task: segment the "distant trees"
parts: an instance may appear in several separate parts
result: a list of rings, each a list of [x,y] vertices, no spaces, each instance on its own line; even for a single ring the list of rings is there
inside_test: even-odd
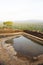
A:
[[[15,24],[11,21],[6,21],[2,23],[4,24],[3,28],[10,28],[23,30],[28,30],[32,31],[43,32],[43,23],[31,23],[27,24],[23,23],[22,24],[20,23],[15,23]],[[1,26],[0,29],[2,28]]]
[[[7,22],[3,22],[4,26],[4,27],[11,28],[12,28],[13,24],[13,22],[11,21],[5,21]]]

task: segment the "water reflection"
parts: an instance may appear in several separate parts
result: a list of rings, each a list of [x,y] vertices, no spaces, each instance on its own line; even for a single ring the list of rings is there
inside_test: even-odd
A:
[[[37,43],[32,41],[32,40],[25,38],[27,37],[21,36],[20,37],[14,38],[13,41],[13,45],[16,51],[21,53],[22,54],[29,56],[36,56],[42,54],[43,54],[43,46],[39,44],[37,44]]]

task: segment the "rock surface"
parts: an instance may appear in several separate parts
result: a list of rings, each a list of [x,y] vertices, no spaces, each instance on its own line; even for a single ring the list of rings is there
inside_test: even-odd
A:
[[[34,61],[32,59],[28,58],[28,59],[25,57],[21,55],[17,55],[17,53],[11,45],[12,44],[2,44],[3,42],[1,38],[0,41],[0,64],[9,65],[35,65],[42,64],[43,62],[43,55],[41,55],[37,57],[38,59]]]

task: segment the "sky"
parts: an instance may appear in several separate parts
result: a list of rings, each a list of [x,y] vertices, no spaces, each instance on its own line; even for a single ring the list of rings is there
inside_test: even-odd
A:
[[[9,21],[7,20],[11,21],[9,20],[13,21],[17,21],[30,20],[42,20],[43,22],[43,0],[0,0],[0,22],[3,21]]]

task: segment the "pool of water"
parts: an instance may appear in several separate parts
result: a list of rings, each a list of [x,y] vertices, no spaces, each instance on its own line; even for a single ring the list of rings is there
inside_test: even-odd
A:
[[[13,46],[17,52],[21,53],[22,54],[27,56],[31,56],[34,57],[32,56],[37,56],[41,54],[43,54],[43,46],[35,42],[34,42],[31,40],[23,36],[19,36],[21,37],[17,37],[13,39]]]

